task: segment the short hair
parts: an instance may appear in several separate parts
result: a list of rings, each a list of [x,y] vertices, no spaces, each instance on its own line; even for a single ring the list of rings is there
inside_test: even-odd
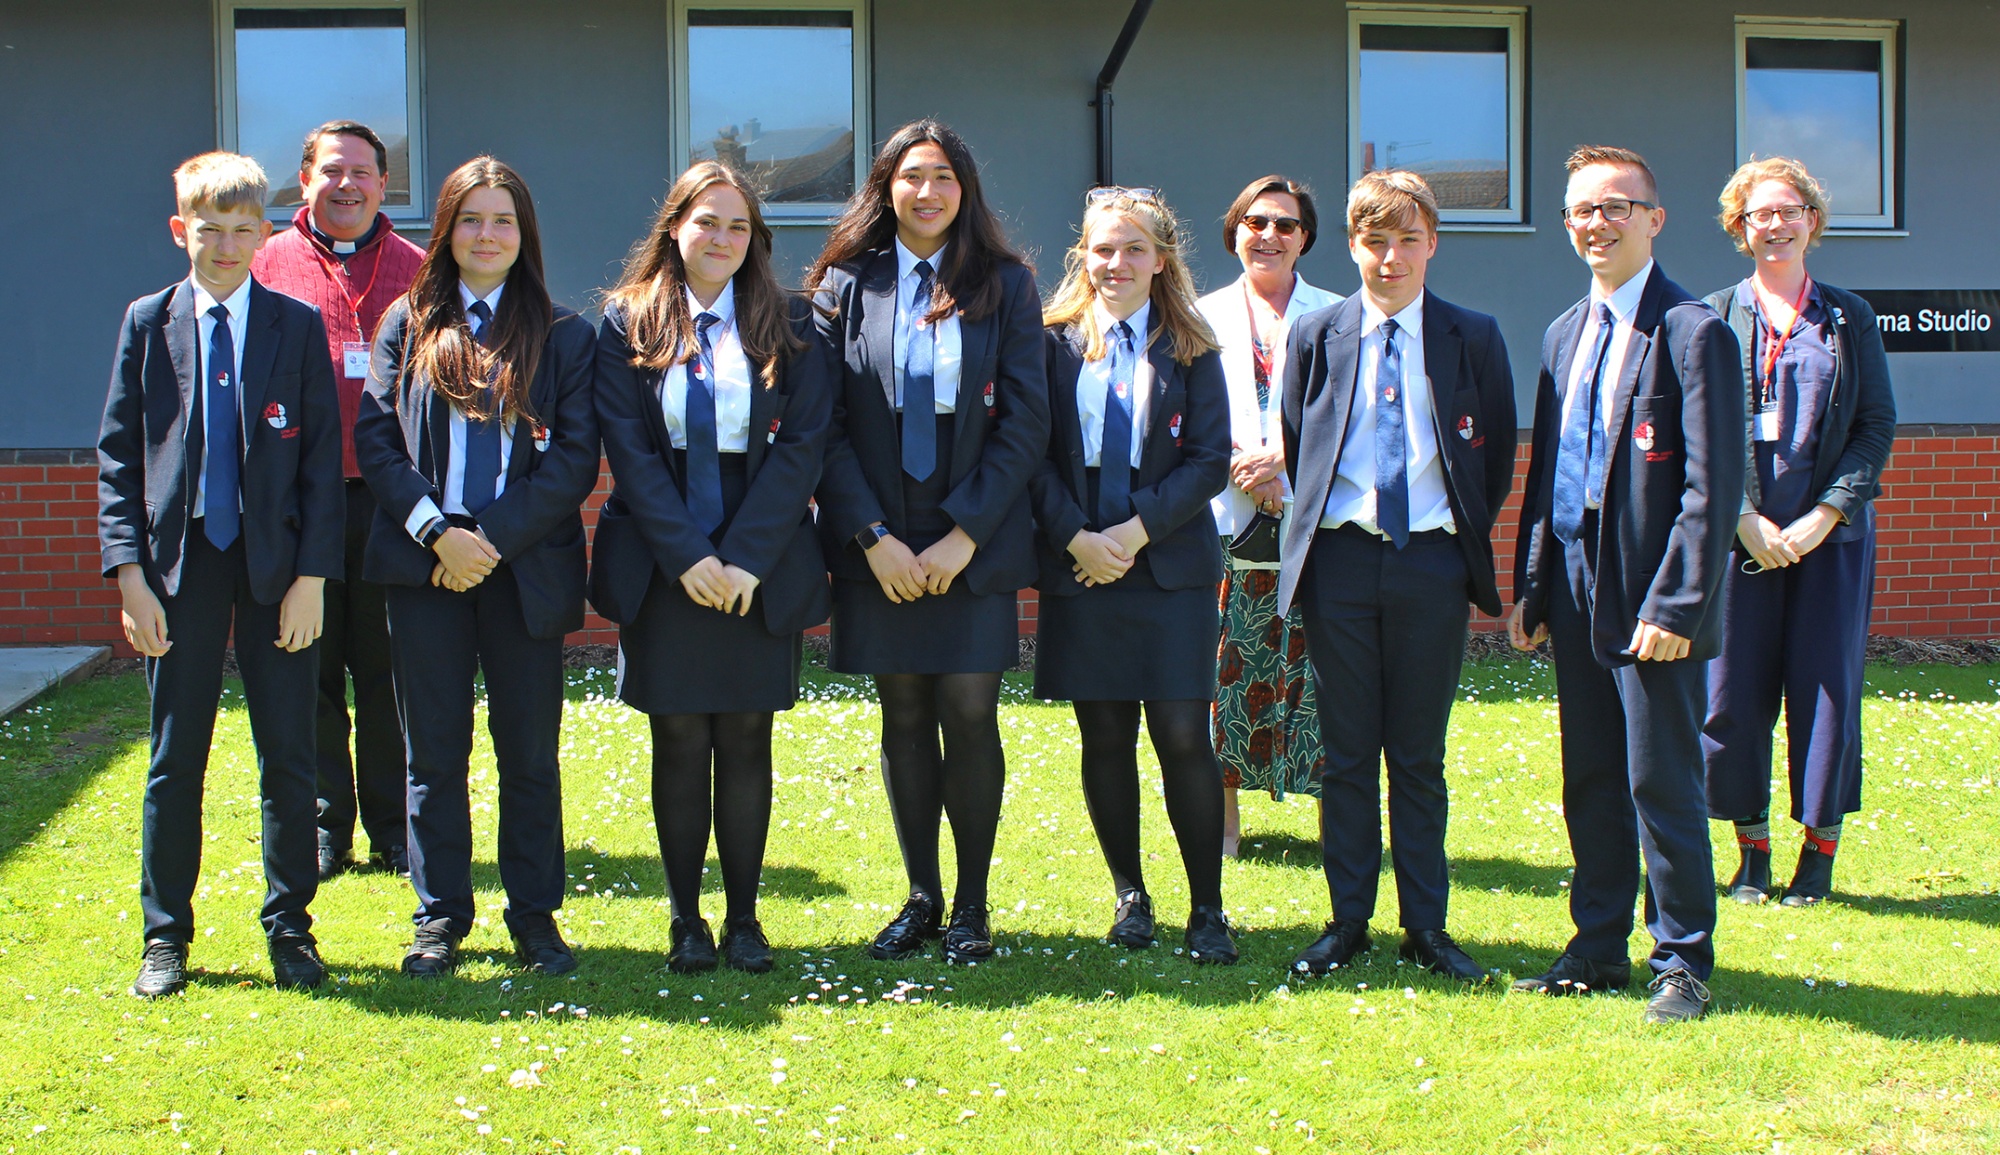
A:
[[[1645,199],[1657,203],[1659,198],[1656,178],[1643,156],[1632,150],[1613,146],[1583,145],[1574,150],[1565,162],[1565,172],[1572,176],[1583,168],[1595,165],[1612,165],[1631,169],[1641,176],[1646,194]]]
[[[200,206],[207,206],[223,211],[253,209],[262,212],[269,198],[269,180],[258,162],[250,157],[232,152],[212,151],[184,160],[173,173],[177,211],[183,215]]]
[[[1253,181],[1242,190],[1231,204],[1223,217],[1225,251],[1237,256],[1237,230],[1255,200],[1265,194],[1290,195],[1299,204],[1299,219],[1306,235],[1300,250],[1301,255],[1311,250],[1318,232],[1316,209],[1309,187],[1279,174],[1270,174]]]
[[[1370,229],[1404,227],[1414,219],[1421,221],[1429,232],[1436,234],[1439,222],[1439,212],[1434,192],[1421,176],[1407,170],[1388,169],[1365,173],[1350,189],[1347,205],[1347,233],[1350,238]]]
[[[379,136],[366,125],[350,120],[332,120],[310,131],[304,139],[300,169],[303,173],[314,166],[320,141],[327,136],[353,136],[371,145],[376,155],[378,174],[387,179],[388,157],[386,148]]]
[[[1827,225],[1829,198],[1822,184],[1813,177],[1801,161],[1788,157],[1773,157],[1761,159],[1753,158],[1735,171],[1726,183],[1719,197],[1721,208],[1719,223],[1730,236],[1739,252],[1748,253],[1744,224],[1748,198],[1758,185],[1770,179],[1788,184],[1816,214],[1806,247],[1808,251],[1817,245]]]

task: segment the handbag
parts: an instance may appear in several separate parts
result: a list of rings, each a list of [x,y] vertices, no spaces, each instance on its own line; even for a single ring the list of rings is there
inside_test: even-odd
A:
[[[1265,566],[1275,567],[1280,561],[1282,519],[1259,510],[1247,524],[1227,543],[1226,552],[1236,562],[1260,567]]]

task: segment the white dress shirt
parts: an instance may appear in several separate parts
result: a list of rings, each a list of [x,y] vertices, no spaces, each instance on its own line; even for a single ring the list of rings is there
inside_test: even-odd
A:
[[[1608,305],[1613,315],[1614,324],[1600,383],[1597,437],[1608,438],[1617,384],[1622,376],[1622,368],[1632,342],[1634,315],[1655,264],[1649,259],[1646,266],[1607,297],[1600,296],[1594,286],[1586,311],[1583,328],[1578,339],[1565,394],[1562,427],[1566,427],[1571,409],[1587,384],[1592,365],[1590,355],[1597,339],[1597,306],[1601,303]],[[1601,501],[1592,499],[1586,485],[1586,508],[1600,508]]]
[[[1105,337],[1106,356],[1099,361],[1084,361],[1076,384],[1077,403],[1086,468],[1101,466],[1104,424],[1111,383],[1112,351],[1115,347],[1115,327],[1119,322],[1098,301],[1093,306],[1098,324]],[[1132,431],[1129,462],[1135,469],[1140,465],[1149,426],[1154,377],[1147,353],[1150,306],[1150,301],[1125,321],[1133,332]]]
[[[463,500],[467,417],[457,405],[451,405],[448,460],[442,464],[442,483],[443,513],[468,515]],[[405,524],[406,531],[415,539],[420,539],[421,530],[433,519],[441,515],[439,507],[428,495],[419,500]],[[501,426],[500,472],[495,481],[494,496],[496,500],[505,491],[513,441],[513,420],[507,420]],[[471,306],[482,298],[493,314],[488,324],[497,324],[499,302],[506,286],[504,282],[489,295],[479,299],[462,281],[460,287],[461,300],[469,319]]]
[[[1404,415],[1409,531],[1415,533],[1438,529],[1455,532],[1437,441],[1433,401],[1424,358],[1423,333],[1423,298],[1422,294],[1395,315],[1402,374],[1398,397]],[[1375,450],[1378,375],[1384,343],[1381,327],[1386,317],[1373,303],[1364,299],[1357,380],[1339,463],[1320,524],[1328,529],[1350,522],[1379,535]]]
[[[935,350],[933,374],[934,408],[937,414],[954,413],[961,373],[962,341],[959,316],[954,312],[921,329],[915,326],[912,314],[919,280],[915,267],[920,260],[928,260],[933,270],[933,291],[946,247],[942,247],[928,258],[919,258],[897,240],[895,246],[898,268],[896,319],[894,326],[894,366],[891,401],[897,410],[901,410],[908,345],[913,333],[934,334]]]
[[[686,291],[690,316],[697,319],[706,311],[721,319],[708,330],[714,359],[711,387],[715,403],[715,423],[719,453],[742,453],[747,452],[753,377],[735,322],[733,282],[727,282],[713,306],[702,307],[691,291]],[[687,449],[686,413],[689,361],[669,367],[660,386],[661,404],[673,449]]]
[[[209,368],[206,362],[217,321],[208,314],[219,303],[227,309],[234,357],[232,372],[234,399],[239,408],[238,421],[239,437],[243,436],[244,425],[241,418],[242,366],[248,328],[247,324],[251,279],[247,276],[227,300],[219,302],[192,275],[189,281],[194,293],[197,328],[197,381],[202,386],[199,391],[202,426],[205,434],[208,427],[208,407],[211,395]],[[196,516],[206,516],[206,471],[207,439],[204,435],[201,459],[195,462],[196,489],[193,507]],[[242,508],[239,481],[238,508]],[[239,452],[246,447],[239,441]]]

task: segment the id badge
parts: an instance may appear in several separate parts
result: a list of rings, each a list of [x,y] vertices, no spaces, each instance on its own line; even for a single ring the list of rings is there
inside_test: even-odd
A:
[[[1776,442],[1780,436],[1780,413],[1776,406],[1767,406],[1760,409],[1756,415],[1755,440],[1759,442]]]
[[[346,378],[366,380],[369,376],[371,348],[369,344],[362,342],[344,342],[342,346],[343,374]]]

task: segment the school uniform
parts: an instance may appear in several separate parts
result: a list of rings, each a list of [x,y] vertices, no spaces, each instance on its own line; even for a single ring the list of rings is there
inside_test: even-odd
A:
[[[1003,261],[993,274],[1002,282],[1001,304],[982,319],[952,315],[922,326],[915,300],[946,257],[946,249],[921,262],[898,242],[830,270],[817,292],[833,312],[818,321],[840,370],[824,469],[817,493],[819,538],[834,585],[832,669],[861,674],[932,674],[997,672],[1018,662],[1016,594],[1035,580],[1036,562],[1027,486],[1046,450],[1049,416],[1039,305],[1031,272],[1022,265]],[[857,536],[878,521],[916,554],[961,527],[978,548],[946,593],[895,605],[882,591]],[[912,345],[932,369],[931,413],[907,411]],[[910,422],[929,426],[929,443],[930,467],[905,459]]]
[[[1148,343],[1149,303],[1125,322],[1130,334],[1129,361],[1118,352],[1117,320],[1097,306],[1108,354],[1095,362],[1084,360],[1084,335],[1072,326],[1048,331],[1046,341],[1052,432],[1049,451],[1029,488],[1035,511],[1040,595],[1035,695],[1043,699],[1097,701],[1213,700],[1220,619],[1214,588],[1222,576],[1222,554],[1210,502],[1228,483],[1230,406],[1219,353],[1210,350],[1185,366],[1173,359],[1173,336],[1163,330]],[[1067,546],[1079,531],[1099,532],[1137,515],[1150,538],[1123,578],[1091,587],[1077,580]],[[1126,476],[1107,489],[1106,440],[1121,444]]]
[[[581,505],[596,483],[600,447],[590,391],[595,337],[584,319],[558,306],[528,391],[529,412],[501,424],[497,468],[470,465],[485,433],[421,376],[403,371],[410,321],[406,299],[385,314],[371,358],[371,376],[354,430],[357,457],[379,507],[369,541],[364,577],[387,587],[396,692],[408,742],[410,867],[419,902],[417,924],[448,917],[462,931],[473,919],[468,776],[475,672],[484,670],[500,795],[499,867],[510,916],[551,912],[561,905],[565,881],[557,752],[563,693],[562,637],[583,624],[586,569]],[[485,581],[461,593],[430,584],[437,559],[416,537],[435,516],[480,529],[502,557]],[[480,303],[461,285],[461,301],[471,316],[477,303],[496,319],[504,286]]]
[[[151,759],[142,808],[141,889],[144,937],[186,944],[194,934],[192,899],[200,878],[202,790],[222,682],[223,659],[234,635],[258,762],[266,894],[260,918],[269,937],[310,936],[309,906],[317,887],[315,806],[317,646],[289,653],[277,647],[280,603],[298,576],[341,579],[343,507],[339,413],[324,328],[317,311],[249,280],[220,303],[191,279],[132,303],[122,326],[99,442],[99,533],[104,574],[137,563],[164,609],[171,649],[145,663],[151,698]]]
[[[717,488],[708,498],[690,491],[702,436],[689,422],[690,378],[699,361],[655,371],[634,366],[622,309],[607,307],[597,343],[595,405],[615,484],[597,522],[589,594],[599,613],[621,626],[617,690],[622,700],[646,713],[767,712],[788,709],[796,702],[802,631],[825,620],[832,601],[809,506],[819,475],[831,409],[830,366],[805,301],[793,301],[790,320],[807,347],[784,358],[776,381],[766,387],[742,349],[733,284],[706,310],[689,295],[690,315],[718,318],[707,326],[712,350],[712,430]],[[746,617],[695,604],[680,585],[680,575],[711,554],[758,576],[751,613]],[[705,529],[693,508],[710,500],[720,521]]]

